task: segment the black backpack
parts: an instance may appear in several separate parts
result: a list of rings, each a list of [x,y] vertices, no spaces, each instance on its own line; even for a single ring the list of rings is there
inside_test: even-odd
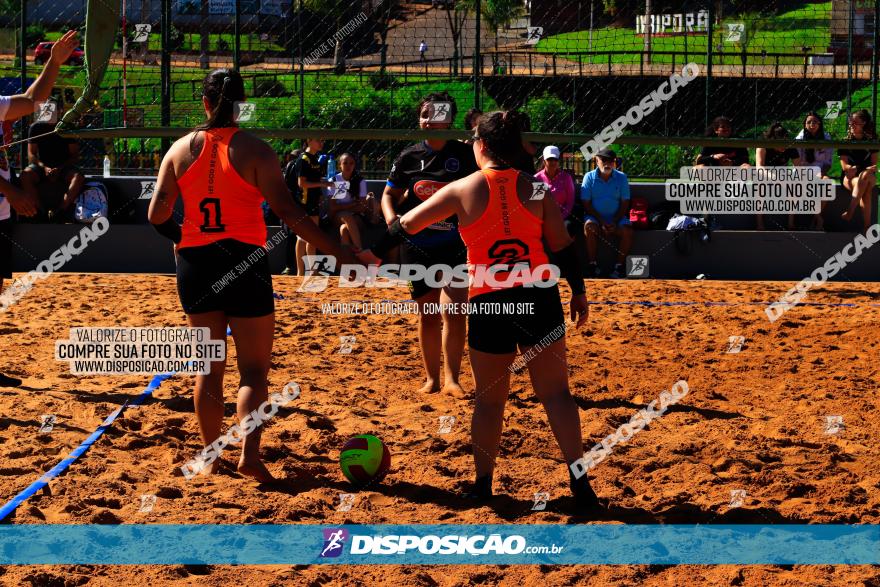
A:
[[[303,152],[300,148],[293,152],[293,157],[286,165],[283,171],[283,177],[288,188],[295,198],[299,201],[301,200],[301,191],[298,182],[298,164]]]

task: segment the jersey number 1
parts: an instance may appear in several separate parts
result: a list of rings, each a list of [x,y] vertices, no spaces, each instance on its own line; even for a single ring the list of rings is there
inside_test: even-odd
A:
[[[204,198],[199,205],[200,210],[203,214],[204,221],[200,227],[201,232],[210,233],[221,232],[225,232],[225,225],[222,224],[220,202],[220,198]],[[212,213],[213,215],[213,223],[212,220]]]

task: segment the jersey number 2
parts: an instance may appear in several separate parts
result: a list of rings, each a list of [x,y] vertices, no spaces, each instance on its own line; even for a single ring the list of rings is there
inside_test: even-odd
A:
[[[201,232],[210,233],[225,231],[225,225],[222,224],[220,202],[220,198],[204,198],[199,205],[200,210],[203,214],[204,221],[200,227]]]

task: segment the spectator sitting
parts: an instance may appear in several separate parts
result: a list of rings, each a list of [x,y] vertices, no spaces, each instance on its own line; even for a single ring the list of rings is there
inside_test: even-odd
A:
[[[75,165],[79,155],[79,147],[76,141],[62,138],[57,134],[41,136],[54,130],[56,124],[49,122],[38,122],[31,125],[29,132],[28,152],[29,166],[22,172],[21,181],[23,189],[38,202],[38,212],[35,218],[37,222],[60,222],[71,221],[74,204],[84,188],[85,178]]]
[[[876,184],[876,179],[878,156],[878,151],[874,149],[845,148],[838,151],[843,172],[842,183],[852,195],[850,205],[847,211],[843,213],[842,218],[847,221],[851,220],[857,206],[861,204],[864,229],[867,230],[872,224],[871,214],[873,189]],[[868,110],[862,109],[854,113],[849,117],[847,139],[856,141],[877,140],[877,135],[874,123]]]
[[[749,157],[747,149],[734,147],[717,147],[705,146],[701,151],[696,161],[696,166],[734,166],[749,167]],[[706,137],[727,138],[732,138],[732,121],[723,115],[715,118],[707,129],[705,135]]]
[[[800,147],[798,151],[799,166],[819,167],[822,179],[828,179],[828,174],[833,162],[833,148],[806,148]],[[795,138],[801,140],[819,141],[823,140],[830,141],[832,136],[824,130],[823,120],[816,112],[809,112],[805,118],[803,128]],[[815,215],[812,228],[820,231],[824,229],[824,221],[822,213],[829,201],[822,200],[820,213]]]
[[[756,149],[756,167],[787,167],[791,162],[796,166],[800,164],[799,155],[798,151],[792,147],[781,147],[766,148],[760,147]],[[776,121],[763,134],[764,139],[785,139],[789,138],[789,133],[780,122]],[[765,230],[765,226],[763,220],[763,215],[759,213],[757,215],[757,230]],[[789,213],[788,220],[788,230],[795,230],[794,215]]]
[[[337,187],[331,189],[330,208],[330,217],[333,225],[339,227],[342,244],[352,244],[359,249],[363,249],[363,232],[365,228],[380,211],[378,202],[372,193],[367,193],[367,182],[356,170],[356,162],[354,156],[349,153],[345,153],[340,156],[339,161],[341,172],[335,175],[335,182],[348,182],[349,186],[347,189]]]
[[[575,184],[573,176],[562,168],[560,164],[560,149],[555,146],[548,146],[543,151],[544,168],[535,174],[535,178],[549,186],[551,195],[559,206],[564,222],[569,230],[569,234],[573,235],[581,231],[581,219],[574,216],[575,199]]]
[[[624,277],[623,263],[632,246],[633,230],[629,217],[630,199],[629,183],[626,175],[612,167],[617,156],[614,151],[606,148],[599,151],[596,157],[596,168],[585,175],[581,186],[581,199],[585,210],[584,225],[584,233],[586,237],[589,266],[587,275],[599,277],[601,273],[598,263],[598,241],[600,237],[604,240],[616,236],[620,236],[620,244],[616,263],[611,278]]]

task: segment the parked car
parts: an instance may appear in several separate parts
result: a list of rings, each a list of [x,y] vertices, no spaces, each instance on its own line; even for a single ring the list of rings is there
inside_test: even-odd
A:
[[[41,42],[34,48],[34,63],[38,65],[45,63],[49,59],[54,42]],[[84,61],[84,52],[81,47],[77,47],[68,59],[65,64],[79,66],[83,65]]]

